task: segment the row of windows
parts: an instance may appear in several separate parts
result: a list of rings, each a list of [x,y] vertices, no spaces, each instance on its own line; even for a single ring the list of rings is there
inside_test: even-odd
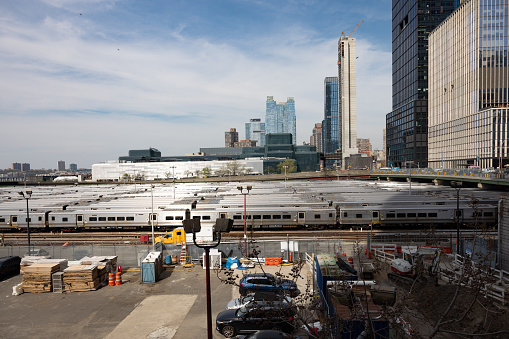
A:
[[[121,216],[119,217],[89,217],[89,221],[134,221],[134,217],[130,216],[126,217]]]

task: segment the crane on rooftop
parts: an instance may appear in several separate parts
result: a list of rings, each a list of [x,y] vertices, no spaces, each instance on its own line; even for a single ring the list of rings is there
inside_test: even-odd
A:
[[[342,32],[341,39],[342,40],[350,38],[353,34],[364,21],[362,19],[360,23],[359,21],[359,25],[358,23],[357,25],[349,35],[348,37],[346,36],[345,36],[344,32]]]

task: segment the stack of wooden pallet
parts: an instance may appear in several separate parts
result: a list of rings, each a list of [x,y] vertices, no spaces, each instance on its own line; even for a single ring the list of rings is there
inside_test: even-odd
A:
[[[97,265],[74,265],[70,266],[64,270],[64,275],[63,279],[64,285],[64,289],[66,292],[83,291],[87,291],[94,290],[98,289],[100,285],[100,281],[97,268]]]
[[[80,260],[82,265],[97,265],[98,273],[99,278],[100,282],[107,280],[107,273],[115,273],[117,268],[117,256],[94,256],[92,257],[85,257]]]
[[[60,266],[59,264],[49,263],[47,264],[35,264],[28,266],[24,268],[24,273],[22,283],[22,287],[24,292],[31,293],[52,292],[52,274],[58,271]]]

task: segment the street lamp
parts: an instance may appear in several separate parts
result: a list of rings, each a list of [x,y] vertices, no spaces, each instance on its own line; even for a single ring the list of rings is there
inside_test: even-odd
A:
[[[287,170],[288,166],[286,165],[281,166],[284,168],[285,176],[284,178],[285,182],[285,189],[287,186]]]
[[[156,186],[152,185],[151,186],[151,213],[150,220],[151,218],[151,223],[152,239],[153,249],[155,252],[155,247],[154,228],[154,212],[153,193],[153,188]]]
[[[28,200],[31,198],[32,192],[31,190],[26,190],[25,192],[21,191],[18,192],[22,197],[26,199],[27,207],[27,219],[26,217],[27,224],[28,244],[28,253],[30,254],[31,245],[30,242],[30,222],[29,209],[29,205]]]
[[[451,181],[451,187],[452,187],[456,189],[457,197],[457,208],[455,212],[456,219],[457,233],[457,254],[459,254],[460,250],[460,240],[459,221],[460,212],[459,207],[459,192],[462,186],[462,182],[455,181]]]
[[[247,229],[246,202],[246,197],[249,192],[252,188],[252,186],[246,186],[246,193],[243,193],[243,188],[242,186],[238,186],[237,188],[244,196],[244,254],[247,258]]]

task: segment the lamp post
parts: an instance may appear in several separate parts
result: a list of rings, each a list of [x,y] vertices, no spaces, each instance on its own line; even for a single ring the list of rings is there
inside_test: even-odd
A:
[[[27,219],[26,217],[27,224],[28,244],[28,253],[30,254],[31,245],[30,242],[30,223],[29,208],[29,204],[28,200],[31,198],[32,192],[31,190],[26,190],[25,192],[21,191],[17,192],[25,199],[26,199],[27,207]]]
[[[247,258],[247,226],[246,203],[246,197],[249,193],[249,192],[252,188],[252,186],[246,186],[246,193],[243,193],[243,189],[245,189],[241,186],[237,186],[238,190],[244,195],[244,254]]]
[[[457,233],[457,247],[456,249],[458,255],[460,251],[460,240],[459,221],[459,216],[460,212],[459,207],[459,192],[462,186],[462,182],[455,181],[451,181],[451,187],[452,187],[456,189],[457,197],[457,208],[455,212],[456,219]]]
[[[151,186],[151,213],[150,218],[151,222],[152,240],[153,249],[155,252],[155,246],[154,229],[154,212],[153,193],[153,188],[156,186],[152,185]]]
[[[176,166],[171,166],[169,167],[173,169],[172,181],[173,179],[173,199],[175,202],[175,170]]]
[[[281,166],[284,168],[284,173],[285,171],[284,175],[286,176],[284,176],[285,184],[285,188],[287,188],[287,170],[288,166],[286,165]]]

